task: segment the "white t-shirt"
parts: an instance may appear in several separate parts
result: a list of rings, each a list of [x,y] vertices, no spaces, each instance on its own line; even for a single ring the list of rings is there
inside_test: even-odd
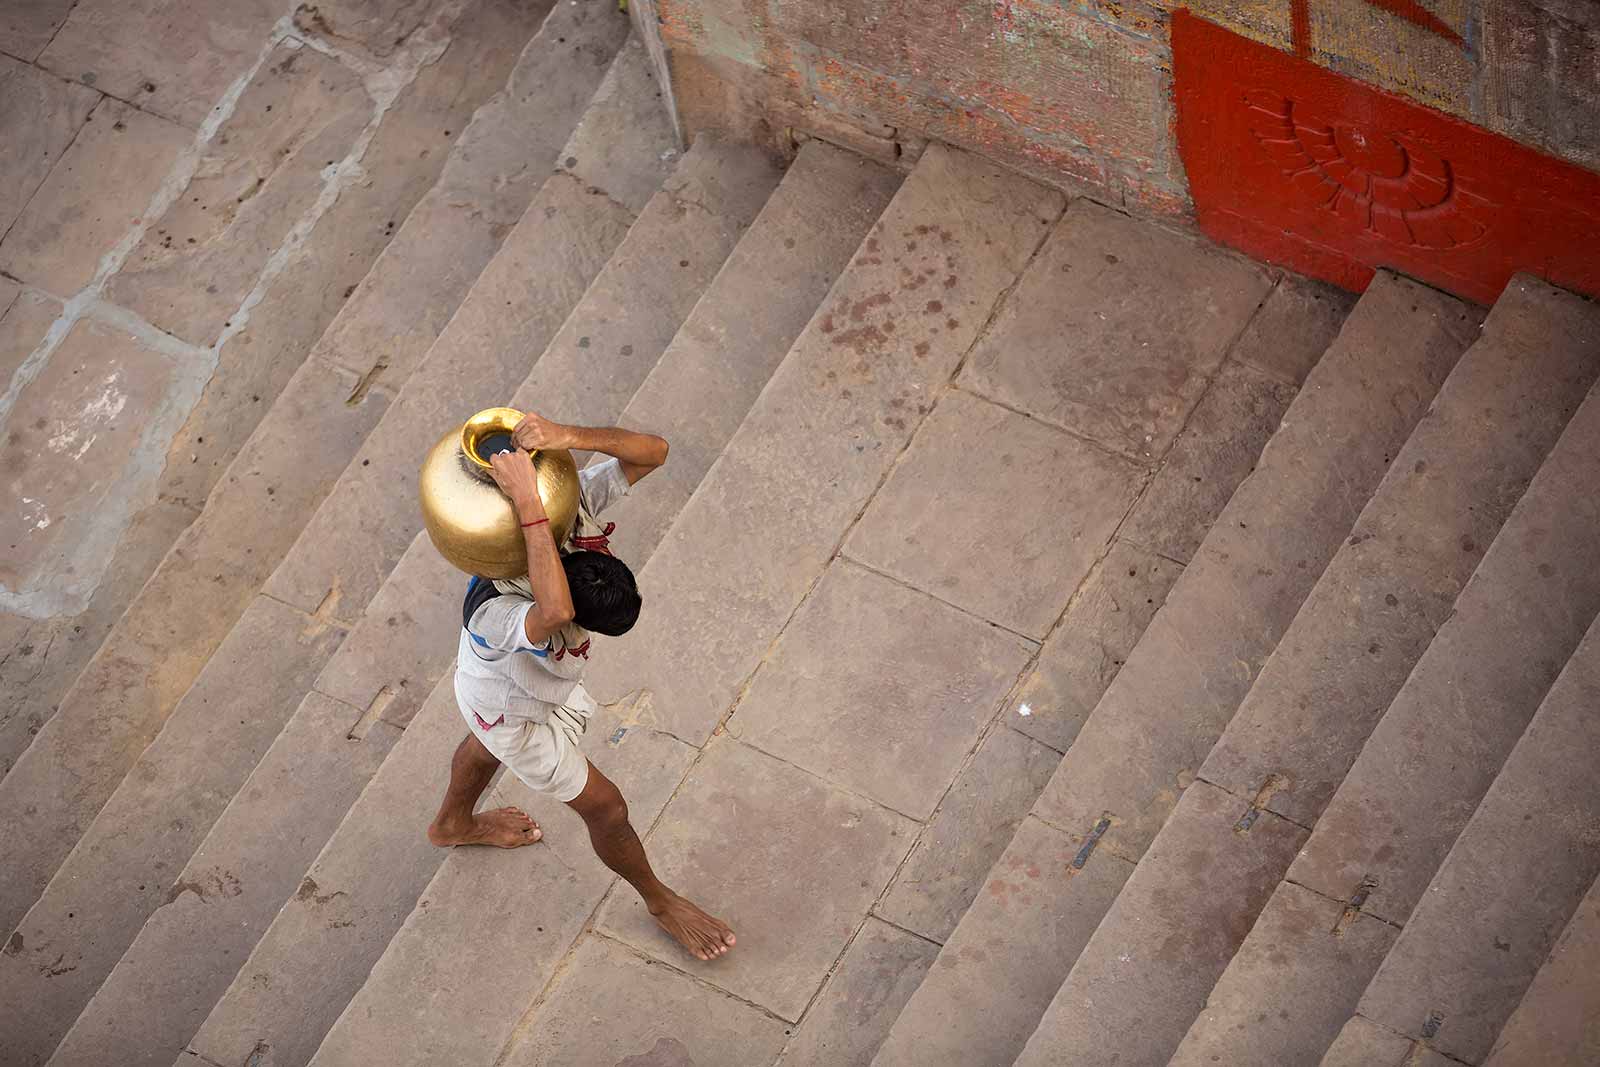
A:
[[[591,643],[587,632],[573,624],[537,645],[529,645],[524,622],[535,602],[519,596],[495,595],[476,610],[460,636],[455,684],[458,703],[491,727],[503,716],[545,722],[552,709],[567,702],[587,663]],[[629,485],[618,460],[612,458],[579,471],[579,489],[589,513],[597,515],[628,491]]]

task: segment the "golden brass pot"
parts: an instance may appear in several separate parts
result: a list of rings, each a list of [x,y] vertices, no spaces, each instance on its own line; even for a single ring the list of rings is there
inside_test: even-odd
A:
[[[490,578],[514,578],[527,574],[526,546],[512,504],[493,481],[489,457],[504,448],[514,448],[510,433],[524,415],[510,408],[491,408],[475,414],[459,429],[445,434],[424,459],[419,478],[419,497],[425,525],[434,546],[447,561],[467,573]],[[540,495],[557,545],[564,545],[576,522],[578,507],[578,472],[571,454],[564,449],[532,452]]]

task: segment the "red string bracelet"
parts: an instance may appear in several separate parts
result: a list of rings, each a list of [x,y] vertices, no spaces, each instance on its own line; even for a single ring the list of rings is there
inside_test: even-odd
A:
[[[527,528],[550,522],[548,516],[534,521],[520,524],[521,528]]]

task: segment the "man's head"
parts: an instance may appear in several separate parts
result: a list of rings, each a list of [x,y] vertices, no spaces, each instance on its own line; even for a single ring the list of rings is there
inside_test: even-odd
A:
[[[622,561],[608,554],[592,551],[575,551],[562,556],[562,560],[574,610],[574,621],[586,630],[609,636],[619,636],[629,631],[637,620],[642,604],[633,573]]]

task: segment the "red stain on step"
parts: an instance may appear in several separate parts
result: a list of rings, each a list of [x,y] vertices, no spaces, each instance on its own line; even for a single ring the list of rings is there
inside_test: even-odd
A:
[[[1600,176],[1494,134],[1257,43],[1180,10],[1172,21],[1178,140],[1199,223],[1209,236],[1254,255],[1361,292],[1379,266],[1391,267],[1481,303],[1493,303],[1513,273],[1526,270],[1562,287],[1600,296]]]

